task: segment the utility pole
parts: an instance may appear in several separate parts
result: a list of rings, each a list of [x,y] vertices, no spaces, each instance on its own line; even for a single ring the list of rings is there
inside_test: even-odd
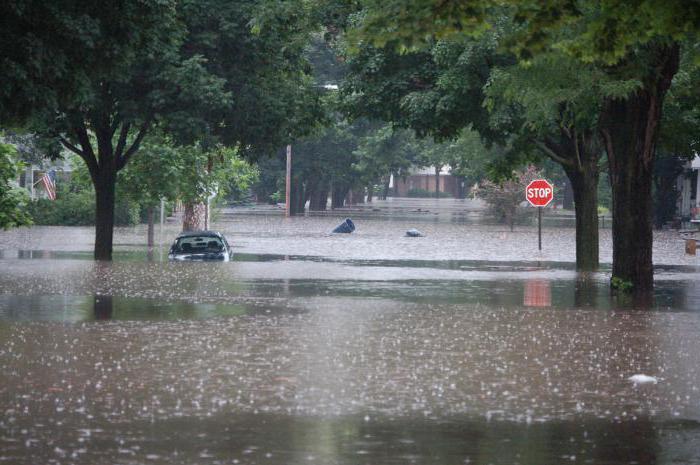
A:
[[[286,202],[285,207],[285,216],[290,218],[291,214],[291,181],[292,161],[292,157],[291,144],[288,144],[286,150],[286,193],[285,198]]]

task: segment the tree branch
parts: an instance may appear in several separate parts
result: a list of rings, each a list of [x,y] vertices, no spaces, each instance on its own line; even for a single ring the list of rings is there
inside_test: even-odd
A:
[[[75,133],[84,153],[91,155],[96,160],[95,154],[93,150],[91,142],[90,142],[88,133],[83,120],[81,119],[73,125],[73,130]]]
[[[140,126],[139,131],[134,141],[131,145],[118,160],[117,170],[121,170],[128,162],[129,160],[139,148],[141,143],[147,132],[149,128],[151,123],[151,119],[149,118]]]
[[[556,162],[564,166],[574,166],[572,160],[559,156],[548,144],[542,141],[538,140],[532,140],[545,154],[551,158]]]
[[[85,162],[88,168],[90,174],[94,181],[96,178],[99,169],[97,161],[92,151],[88,152],[84,150],[79,149],[76,145],[72,144],[69,140],[64,137],[59,135],[59,139],[62,145],[82,158]]]
[[[59,135],[59,139],[62,145],[69,150],[82,157],[84,156],[84,152],[76,146],[63,136]]]
[[[96,182],[99,170],[99,165],[90,141],[83,119],[79,117],[74,117],[72,127],[73,131],[76,135],[82,149],[80,152],[76,152],[86,163],[94,182]]]
[[[579,171],[582,171],[582,164],[581,160],[579,144],[578,139],[578,134],[575,127],[573,129],[573,139],[576,158],[577,164]]]
[[[119,161],[121,160],[126,143],[128,134],[131,124],[127,122],[124,122],[121,128],[119,137],[115,151],[115,155]]]

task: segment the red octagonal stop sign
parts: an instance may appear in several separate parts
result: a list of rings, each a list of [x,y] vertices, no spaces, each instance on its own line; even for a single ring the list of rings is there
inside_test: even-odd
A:
[[[526,198],[531,205],[538,207],[543,207],[548,205],[553,199],[553,187],[547,180],[541,179],[534,180],[526,187]]]

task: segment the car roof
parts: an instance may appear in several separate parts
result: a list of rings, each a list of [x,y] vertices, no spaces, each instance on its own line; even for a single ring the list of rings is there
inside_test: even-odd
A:
[[[188,237],[213,237],[222,238],[223,236],[222,234],[216,231],[210,231],[191,231],[183,232],[175,238],[178,239]]]

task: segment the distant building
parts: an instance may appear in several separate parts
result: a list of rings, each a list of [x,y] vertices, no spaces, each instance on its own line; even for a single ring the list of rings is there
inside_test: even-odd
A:
[[[37,146],[34,136],[30,134],[5,134],[0,137],[0,142],[12,145],[16,149],[18,154],[17,159],[23,163],[24,167],[18,175],[14,183],[18,186],[26,189],[32,199],[47,198],[48,194],[41,180],[45,173],[51,171],[55,171],[55,181],[57,184],[70,178],[72,167],[67,157],[61,159],[51,160],[47,159],[44,154]]]
[[[48,194],[41,180],[42,176],[50,170],[54,170],[56,175],[55,180],[57,185],[70,179],[72,168],[69,162],[62,160],[51,161],[47,160],[46,162],[39,164],[32,164],[28,166],[20,172],[17,181],[18,186],[27,189],[31,199],[48,198]]]
[[[413,169],[408,176],[400,177],[394,177],[392,183],[394,195],[398,197],[408,197],[410,191],[416,191],[421,190],[435,193],[436,182],[435,167],[426,167],[428,168]],[[463,192],[463,180],[452,175],[450,166],[445,166],[441,169],[439,178],[440,186],[440,192],[446,193],[453,197],[460,197],[460,192]]]

